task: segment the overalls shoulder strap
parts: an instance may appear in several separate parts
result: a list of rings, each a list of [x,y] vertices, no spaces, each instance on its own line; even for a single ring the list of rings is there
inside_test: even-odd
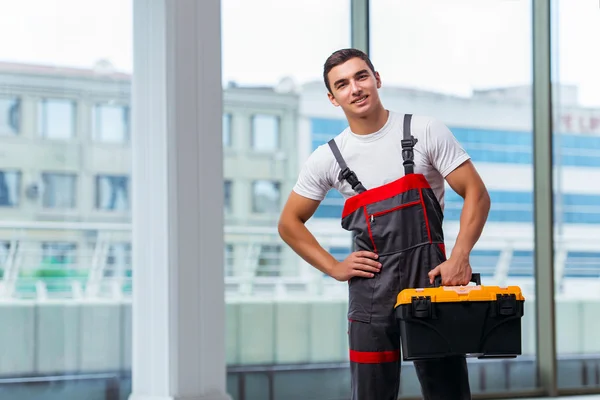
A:
[[[340,173],[338,177],[339,180],[345,179],[351,186],[353,190],[359,193],[366,191],[365,187],[362,184],[358,179],[356,175],[353,171],[349,169],[345,161],[342,156],[340,151],[334,139],[331,139],[328,144],[332,151],[341,169]]]
[[[414,155],[413,148],[418,140],[412,136],[411,131],[411,124],[412,114],[405,114],[404,117],[403,130],[402,151],[403,163],[405,171],[405,175],[412,174],[414,173]]]

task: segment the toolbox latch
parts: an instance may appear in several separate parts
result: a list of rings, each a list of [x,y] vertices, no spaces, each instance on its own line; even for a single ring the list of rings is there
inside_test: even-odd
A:
[[[498,315],[509,316],[515,315],[517,311],[517,302],[515,294],[497,294],[497,311]]]
[[[428,296],[413,296],[411,300],[412,300],[412,314],[414,318],[431,318],[432,314],[431,298]]]

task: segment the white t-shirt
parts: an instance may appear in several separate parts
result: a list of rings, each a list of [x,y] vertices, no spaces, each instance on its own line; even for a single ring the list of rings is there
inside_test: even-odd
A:
[[[366,135],[355,135],[348,127],[334,138],[349,168],[354,171],[365,188],[370,189],[387,184],[405,175],[402,156],[403,122],[404,115],[390,111],[386,124],[377,132]],[[418,141],[414,148],[414,172],[425,175],[443,210],[444,206],[444,177],[470,158],[451,132],[445,125],[436,119],[424,116],[413,115],[411,125],[411,133]],[[357,194],[347,182],[338,180],[340,168],[328,144],[324,144],[315,149],[303,166],[293,190],[300,195],[321,202],[331,188],[336,188],[345,199]]]

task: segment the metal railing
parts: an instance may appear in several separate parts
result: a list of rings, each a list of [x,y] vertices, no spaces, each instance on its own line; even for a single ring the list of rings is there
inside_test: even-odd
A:
[[[5,222],[0,222],[0,299],[74,299],[97,298],[118,300],[130,297],[132,290],[131,224],[93,224],[37,222]],[[224,270],[226,294],[229,299],[256,297],[268,298],[309,297],[341,298],[347,296],[347,286],[324,275],[307,264],[282,242],[274,227],[225,226],[225,261]],[[533,240],[525,237],[496,236],[484,235],[477,244],[471,256],[471,267],[481,273],[487,285],[520,285],[527,294],[533,295]],[[555,262],[557,295],[576,296],[582,292],[582,285],[591,288],[587,292],[600,294],[600,245],[592,234],[557,238]],[[351,237],[337,226],[314,229],[315,236],[326,249],[341,255],[344,249],[350,251]],[[447,239],[447,252],[451,255],[453,239],[450,235]]]

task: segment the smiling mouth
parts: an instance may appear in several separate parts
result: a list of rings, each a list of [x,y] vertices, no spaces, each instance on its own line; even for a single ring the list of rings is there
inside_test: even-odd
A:
[[[366,100],[368,96],[369,95],[366,95],[352,102],[352,104],[361,104],[365,102],[363,101],[367,101]]]

